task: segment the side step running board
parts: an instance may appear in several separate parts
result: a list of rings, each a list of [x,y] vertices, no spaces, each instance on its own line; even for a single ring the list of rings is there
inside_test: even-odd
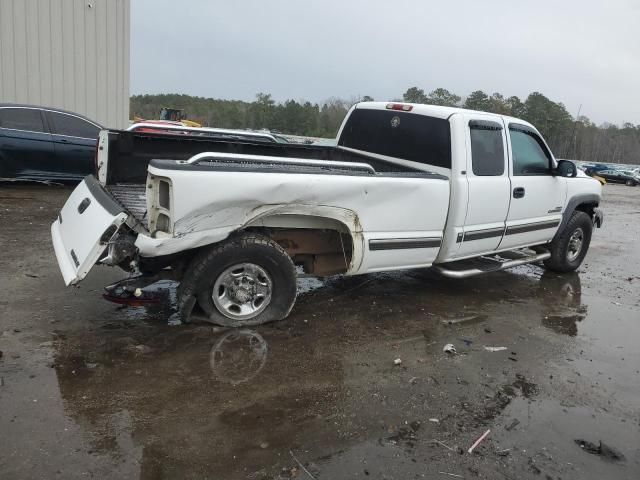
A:
[[[436,271],[445,276],[451,278],[465,278],[485,273],[494,272],[521,265],[538,262],[547,259],[551,256],[551,252],[545,251],[515,259],[501,260],[485,257],[480,258],[486,262],[483,266],[466,269],[453,269],[448,267],[458,263],[457,267],[465,261],[446,263],[448,264],[437,265],[433,267]]]

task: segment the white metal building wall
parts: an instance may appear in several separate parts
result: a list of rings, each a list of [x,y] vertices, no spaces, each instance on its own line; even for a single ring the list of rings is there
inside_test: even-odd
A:
[[[0,0],[0,102],[21,103],[61,108],[82,114],[105,126],[123,128],[128,125],[129,105],[130,0]]]

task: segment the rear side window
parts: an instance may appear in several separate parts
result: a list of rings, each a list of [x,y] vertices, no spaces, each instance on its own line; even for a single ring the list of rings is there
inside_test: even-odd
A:
[[[340,146],[401,159],[447,168],[451,168],[450,128],[447,120],[407,112],[365,109],[356,109],[351,114],[342,132],[339,142]]]
[[[503,174],[505,162],[504,154],[502,128],[498,123],[489,121],[472,121],[469,123],[471,140],[472,168],[474,175],[479,176],[499,176]]]
[[[0,111],[0,127],[21,130],[37,132],[45,132],[40,110],[35,109],[15,108],[2,108]]]
[[[511,142],[513,161],[513,175],[545,175],[551,173],[551,160],[549,155],[541,140],[535,133],[524,128],[515,127],[510,125],[509,131]]]
[[[53,132],[54,133],[62,135],[89,138],[97,138],[99,131],[98,127],[87,121],[75,116],[52,112],[48,112],[52,124]]]

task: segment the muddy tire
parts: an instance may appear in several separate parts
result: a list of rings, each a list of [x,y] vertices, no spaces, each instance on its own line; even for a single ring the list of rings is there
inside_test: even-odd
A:
[[[593,225],[591,219],[588,214],[580,211],[574,211],[570,219],[561,232],[549,245],[551,254],[550,258],[544,261],[544,265],[551,270],[562,273],[574,271],[580,266],[588,250],[592,234]]]
[[[182,282],[191,287],[200,306],[209,322],[228,327],[246,327],[283,319],[289,314],[295,302],[297,285],[297,278],[295,267],[291,259],[281,246],[267,237],[259,234],[244,234],[204,250],[193,259]]]

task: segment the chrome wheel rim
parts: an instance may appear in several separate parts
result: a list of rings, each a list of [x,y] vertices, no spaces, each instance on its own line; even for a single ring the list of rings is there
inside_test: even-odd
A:
[[[246,320],[256,316],[266,309],[270,302],[272,295],[273,283],[271,278],[263,268],[253,263],[241,263],[231,266],[222,272],[215,281],[212,292],[212,299],[219,312],[230,319],[239,320]]]
[[[579,228],[574,231],[569,240],[567,252],[567,257],[568,261],[572,262],[580,255],[582,248],[584,240],[584,234],[583,229]]]

